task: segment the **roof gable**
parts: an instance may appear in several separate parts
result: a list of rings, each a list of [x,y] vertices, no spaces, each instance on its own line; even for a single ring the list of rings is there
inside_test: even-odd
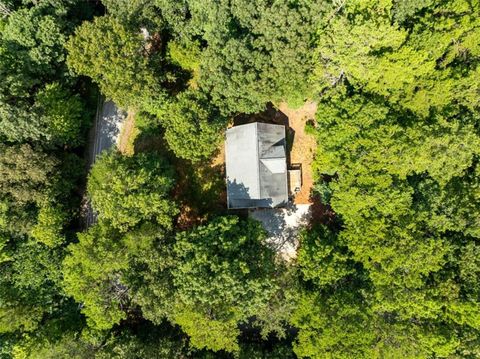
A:
[[[228,208],[274,207],[285,204],[288,200],[285,133],[285,126],[260,123],[252,123],[245,125],[237,126],[227,130],[226,137],[226,165]]]

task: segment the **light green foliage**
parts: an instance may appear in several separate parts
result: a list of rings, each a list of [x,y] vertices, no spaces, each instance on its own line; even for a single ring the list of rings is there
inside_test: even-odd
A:
[[[0,333],[14,332],[20,330],[23,332],[29,332],[36,329],[43,316],[43,312],[40,308],[32,306],[26,306],[21,303],[15,302],[13,303],[2,303],[0,306]]]
[[[84,105],[82,101],[78,95],[72,95],[57,83],[47,84],[44,89],[37,93],[35,107],[42,118],[42,122],[47,128],[47,132],[52,141],[59,144],[65,144],[73,147],[81,143],[81,131],[85,122]]]
[[[30,332],[36,330],[41,320],[48,315],[55,315],[56,311],[61,311],[59,303],[55,302],[55,297],[59,290],[58,285],[60,281],[60,252],[50,250],[46,247],[33,241],[20,241],[14,242],[11,237],[9,241],[4,241],[0,252],[4,260],[0,269],[0,333],[21,331],[22,332]]]
[[[478,145],[479,138],[476,132],[477,115],[453,108],[432,114],[422,121],[410,113],[399,111],[375,97],[369,98],[340,90],[340,94],[327,95],[319,105],[317,134],[319,147],[314,167],[319,177],[323,174],[336,175],[329,185],[332,191],[331,205],[345,223],[338,238],[330,237],[331,241],[317,241],[316,248],[308,245],[300,250],[299,261],[305,279],[309,279],[321,288],[330,283],[328,273],[342,274],[343,268],[337,266],[346,259],[332,260],[332,245],[347,247],[354,259],[362,265],[372,286],[367,297],[371,313],[360,326],[374,326],[368,330],[354,329],[357,333],[374,332],[380,353],[375,355],[361,337],[351,336],[352,344],[358,344],[356,357],[382,357],[382,351],[388,353],[393,350],[389,341],[401,342],[401,357],[452,356],[461,346],[460,336],[479,325],[478,304],[472,302],[465,285],[459,278],[458,260],[460,251],[471,251],[470,239],[453,233],[478,234],[476,190]],[[326,339],[335,337],[339,334],[327,334],[323,328],[315,334],[312,330],[318,323],[316,319],[301,329],[296,353],[303,356],[312,356],[317,347],[332,348],[332,343],[323,344]],[[349,348],[338,348],[339,358],[352,355]],[[387,341],[379,330],[381,326],[392,335]],[[318,315],[325,316],[329,309],[319,310]],[[327,267],[318,272],[319,264]],[[412,318],[421,321],[412,325]],[[355,310],[364,311],[354,304]],[[390,317],[395,321],[383,320]]]
[[[189,91],[179,95],[160,118],[161,123],[165,130],[165,138],[169,146],[179,158],[183,158],[195,162],[207,159],[217,150],[223,138],[222,132],[228,120],[223,116],[221,116],[218,110],[210,104],[206,96],[196,91]]]
[[[23,359],[27,358],[36,359],[52,359],[63,358],[78,359],[95,358],[95,354],[96,348],[93,347],[82,341],[76,335],[67,334],[58,341],[52,342],[47,341],[39,343],[21,343],[24,345],[17,345],[13,351],[15,359]]]
[[[408,1],[397,1],[394,9],[390,0],[373,3],[368,7],[364,1],[347,1],[320,32],[317,53],[318,65],[318,75],[324,85],[336,82],[341,76],[345,76],[352,85],[370,92],[387,97],[389,101],[426,117],[431,109],[440,109],[453,103],[459,103],[471,109],[477,108],[479,104],[477,96],[480,72],[479,61],[480,48],[478,42],[472,39],[480,37],[480,20],[477,15],[480,8],[480,3],[461,0],[439,2],[425,1],[416,2]],[[392,19],[396,17],[401,20],[428,5],[423,16],[417,18],[412,28],[404,28]]]
[[[193,347],[200,349],[206,348],[216,352],[223,350],[229,352],[239,352],[238,338],[240,331],[237,326],[238,315],[232,312],[228,318],[216,319],[214,315],[210,315],[200,312],[195,308],[182,308],[181,310],[177,310],[173,318],[174,320],[190,338],[190,342]]]
[[[82,23],[86,14],[104,10],[79,0],[0,0],[0,36],[0,327],[0,358],[182,358],[191,357],[288,358],[295,355],[301,358],[480,358],[480,164],[479,106],[480,62],[480,2],[476,0],[351,0],[347,1],[279,0],[104,0],[107,15]],[[307,130],[316,137],[318,147],[313,166],[316,182],[313,193],[320,194],[329,215],[329,226],[314,223],[302,233],[297,259],[286,265],[275,262],[274,253],[264,245],[265,234],[258,223],[229,216],[212,219],[226,210],[218,202],[225,185],[221,167],[207,164],[220,143],[226,123],[238,114],[259,112],[270,102],[286,101],[293,107],[309,98],[318,101],[317,123]],[[71,232],[80,230],[73,214],[79,212],[83,168],[76,156],[86,121],[84,102],[92,92],[90,80],[73,74],[89,76],[108,98],[143,115],[142,135],[133,157],[107,152],[93,167],[88,182],[88,194],[100,220],[72,241]],[[142,153],[145,147],[163,149],[166,144],[172,151],[180,182],[176,187],[172,167],[156,153]],[[184,211],[176,227],[202,222],[201,226],[180,230],[173,225],[180,206]],[[314,208],[314,220],[323,219],[320,206]],[[272,335],[285,340],[277,345]],[[69,70],[65,63],[67,46]]]
[[[157,86],[161,79],[159,74],[155,74],[148,65],[150,60],[146,55],[146,42],[139,32],[127,28],[112,16],[96,17],[93,22],[84,22],[70,39],[66,45],[68,52],[67,62],[69,67],[77,73],[91,77],[99,86],[102,92],[122,107],[126,107],[138,105],[144,97],[153,96],[162,91]]]
[[[334,192],[331,202],[334,209],[341,214],[347,226],[341,235],[357,258],[371,270],[370,275],[376,283],[390,284],[398,274],[403,284],[409,287],[421,285],[423,276],[440,268],[444,262],[444,256],[450,251],[448,242],[441,238],[441,234],[425,236],[423,218],[416,215],[413,207],[415,187],[409,186],[408,177],[427,173],[441,186],[461,174],[470,166],[478,150],[478,138],[473,131],[466,114],[463,126],[454,120],[448,121],[435,116],[427,128],[420,122],[409,123],[407,119],[401,118],[385,106],[357,98],[339,97],[319,107],[319,120],[324,130],[319,132],[319,152],[316,165],[323,172],[339,174],[339,181],[331,185]],[[444,221],[455,220],[447,217]],[[355,114],[350,119],[347,114]]]
[[[190,76],[189,85],[193,89],[198,89],[198,82],[200,78],[200,72],[201,48],[200,43],[196,40],[184,40],[182,41],[170,41],[167,46],[168,56],[169,60],[174,64],[189,72]]]
[[[299,333],[294,346],[294,352],[298,357],[319,358],[329,357],[334,358],[389,358],[428,359],[433,352],[440,357],[447,357],[454,353],[460,342],[453,331],[449,332],[443,324],[423,322],[414,323],[410,320],[406,321],[399,320],[393,313],[378,313],[370,306],[371,300],[369,287],[359,287],[357,283],[350,283],[331,292],[311,292],[304,290],[299,293],[299,305],[292,318],[292,324],[299,328]]]
[[[63,232],[63,229],[68,219],[68,214],[60,207],[55,207],[50,204],[41,207],[38,214],[37,223],[32,229],[31,234],[32,238],[50,247],[55,247],[62,244],[65,239]]]
[[[127,157],[115,152],[111,152],[102,156],[95,164],[90,173],[88,183],[88,192],[94,208],[99,214],[100,218],[108,220],[112,226],[122,231],[130,229],[145,221],[153,221],[166,228],[171,228],[172,222],[172,217],[178,213],[177,207],[167,196],[174,186],[173,171],[165,159],[154,153],[142,153]]]
[[[320,286],[332,285],[355,272],[348,250],[345,246],[340,246],[338,236],[326,227],[322,225],[314,229],[303,232],[301,238],[301,246],[298,255],[298,263],[304,279],[313,281],[316,285]]]
[[[241,222],[235,217],[221,217],[205,225],[188,232],[182,232],[177,235],[176,242],[174,247],[178,262],[172,272],[180,308],[173,319],[191,336],[192,344],[199,348],[207,347],[213,350],[224,349],[228,351],[238,351],[237,337],[239,333],[236,327],[238,321],[245,321],[259,309],[265,306],[275,289],[275,283],[271,280],[274,269],[273,252],[262,243],[265,234],[257,222]]]
[[[64,261],[64,290],[77,301],[84,304],[82,311],[87,317],[87,321],[90,327],[101,330],[110,328],[126,317],[125,313],[121,307],[126,304],[129,294],[128,289],[122,282],[122,272],[129,268],[129,254],[125,249],[118,232],[103,223],[99,223],[91,227],[87,232],[78,234],[79,242],[69,246],[69,254]]]
[[[292,323],[301,330],[294,346],[294,350],[298,357],[319,358],[326,358],[332,352],[332,358],[374,358],[374,345],[376,338],[375,334],[372,330],[370,318],[370,311],[352,294],[340,292],[330,298],[322,298],[315,295],[308,295],[301,299],[298,309],[292,319]]]
[[[171,255],[171,246],[163,229],[157,225],[145,224],[140,227],[125,234],[111,227],[109,223],[100,221],[85,232],[78,234],[79,242],[69,246],[69,254],[64,261],[64,286],[67,293],[73,296],[75,300],[84,303],[82,311],[87,317],[87,325],[94,330],[107,330],[124,319],[134,303],[141,306],[145,316],[158,324],[169,314],[174,303],[172,299],[172,283],[170,271],[175,262]]]
[[[170,41],[168,44],[168,53],[170,58],[173,63],[177,64],[184,69],[194,72],[199,70],[200,63],[201,53],[199,41],[186,44],[174,41]]]

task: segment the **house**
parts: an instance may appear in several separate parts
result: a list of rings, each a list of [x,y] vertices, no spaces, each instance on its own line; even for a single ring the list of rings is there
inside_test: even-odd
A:
[[[244,125],[236,126],[227,130],[226,135],[226,164],[227,196],[228,208],[233,209],[244,208],[277,207],[286,205],[288,201],[287,167],[285,126],[272,124],[260,123],[256,122]]]

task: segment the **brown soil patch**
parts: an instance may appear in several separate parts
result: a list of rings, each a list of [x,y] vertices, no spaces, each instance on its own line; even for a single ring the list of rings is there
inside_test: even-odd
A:
[[[295,195],[294,204],[312,204],[313,200],[311,196],[314,181],[312,167],[313,160],[316,149],[316,141],[315,137],[305,132],[306,125],[308,120],[314,120],[317,109],[317,104],[311,101],[305,103],[302,107],[295,109],[290,108],[286,103],[280,103],[276,108],[270,105],[267,108],[264,112],[253,115],[240,115],[234,118],[233,122],[228,126],[235,125],[240,125],[253,122],[259,122],[283,124],[289,127],[288,134],[289,140],[293,139],[289,156],[290,158],[290,165],[295,164],[300,164],[302,169],[302,187],[300,192]],[[218,152],[211,162],[212,167],[220,166],[224,169],[225,157],[224,142]]]
[[[214,168],[215,167],[220,167],[224,168],[225,164],[225,141],[222,141],[215,155],[212,159],[210,163],[210,167]]]
[[[135,139],[138,134],[138,130],[135,126],[135,112],[129,112],[127,117],[122,126],[122,130],[121,131],[118,142],[118,148],[121,153],[128,156],[132,156],[134,153],[134,145]]]
[[[290,109],[286,103],[281,103],[277,108],[288,117],[288,122],[290,129],[294,131],[293,136],[293,142],[290,154],[290,164],[301,164],[302,170],[302,187],[300,192],[295,195],[294,204],[312,204],[311,193],[314,181],[312,169],[312,165],[316,147],[316,140],[313,136],[305,132],[307,120],[314,119],[317,108],[316,102],[306,102],[301,108],[295,109]]]

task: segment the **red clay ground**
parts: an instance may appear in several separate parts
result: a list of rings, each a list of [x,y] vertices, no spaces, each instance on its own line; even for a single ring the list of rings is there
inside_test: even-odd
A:
[[[293,143],[290,154],[290,164],[302,164],[302,187],[300,192],[294,197],[294,204],[309,204],[313,203],[311,199],[311,192],[313,185],[313,181],[312,164],[316,147],[316,141],[314,137],[305,132],[306,123],[310,119],[314,119],[317,108],[316,102],[308,102],[298,109],[290,109],[286,103],[281,103],[278,108],[282,112],[288,117],[289,126],[294,132]]]
[[[267,109],[264,113],[237,118],[233,121],[237,125],[256,121],[274,123],[288,123],[290,129],[294,131],[293,142],[290,154],[290,164],[301,164],[302,168],[302,187],[300,192],[295,197],[294,204],[312,204],[311,192],[313,185],[313,174],[311,169],[316,147],[316,141],[314,137],[306,133],[305,129],[307,121],[314,118],[318,105],[314,102],[306,102],[303,106],[297,109],[289,108],[286,103],[281,103],[278,107],[279,112],[272,108]],[[216,156],[212,160],[211,167],[223,167],[225,162],[225,156],[224,143],[222,143]]]

